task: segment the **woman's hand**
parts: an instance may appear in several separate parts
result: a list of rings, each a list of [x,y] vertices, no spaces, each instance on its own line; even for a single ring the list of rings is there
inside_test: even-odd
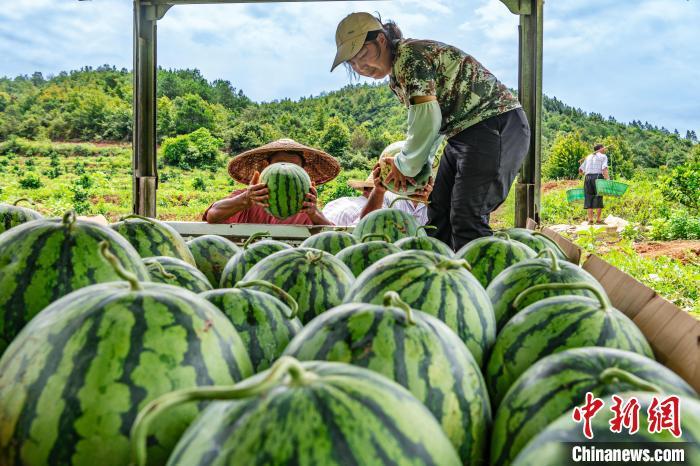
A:
[[[258,205],[262,207],[268,207],[269,193],[266,183],[259,183],[260,173],[255,171],[250,184],[244,193],[242,193],[248,208],[254,205]]]
[[[312,182],[309,193],[307,193],[306,200],[303,204],[302,211],[308,215],[314,225],[333,225],[333,223],[326,218],[318,208],[317,199],[318,194],[315,187],[315,183]]]
[[[381,167],[379,162],[377,162],[374,167],[372,171],[372,178],[374,185],[373,189],[377,192],[382,194],[386,192],[386,188],[382,182],[381,175]]]
[[[417,201],[423,202],[427,203],[430,195],[433,189],[433,184],[434,184],[432,176],[428,179],[428,182],[424,188],[420,190],[415,192],[414,194],[409,197]]]
[[[415,180],[411,177],[407,177],[401,173],[397,166],[395,165],[393,157],[387,157],[383,159],[386,163],[390,165],[391,171],[387,177],[384,181],[385,184],[388,184],[393,181],[396,191],[405,191],[408,184],[414,185],[416,184]]]

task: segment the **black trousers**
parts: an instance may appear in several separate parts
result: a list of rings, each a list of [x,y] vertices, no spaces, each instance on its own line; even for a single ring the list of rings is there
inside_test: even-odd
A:
[[[584,209],[603,208],[603,197],[598,195],[597,196],[596,180],[605,178],[602,174],[586,174],[584,181]]]
[[[505,201],[511,186],[529,148],[530,130],[524,111],[520,108],[490,118],[468,128],[449,139],[440,162],[428,208],[428,223],[438,228],[427,232],[457,250],[473,239],[493,235],[489,223],[489,214]]]

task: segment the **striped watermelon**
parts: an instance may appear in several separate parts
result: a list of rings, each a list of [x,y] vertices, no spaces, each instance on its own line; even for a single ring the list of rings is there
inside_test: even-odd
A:
[[[518,241],[511,240],[506,233],[497,232],[492,236],[484,237],[473,240],[460,249],[455,256],[466,260],[471,266],[471,272],[478,280],[486,288],[496,276],[507,268],[523,260],[535,258],[536,254],[531,248]]]
[[[143,260],[150,275],[152,281],[181,287],[193,292],[198,293],[213,289],[205,275],[197,269],[184,261],[175,258],[164,256],[155,256]]]
[[[392,291],[383,296],[384,305],[354,303],[336,307],[309,322],[289,344],[284,353],[302,360],[325,360],[343,362],[371,369],[399,383],[413,393],[438,419],[465,464],[476,465],[485,463],[487,436],[491,416],[486,388],[477,363],[453,331],[436,318],[422,312],[412,310]]]
[[[521,242],[529,247],[537,253],[539,253],[547,249],[553,251],[559,259],[568,261],[569,259],[556,242],[547,236],[540,232],[523,228],[512,228],[503,231],[512,239]]]
[[[181,235],[173,228],[167,224],[154,219],[137,215],[129,215],[122,218],[120,222],[111,225],[112,229],[116,231],[132,244],[142,258],[157,256],[170,256],[186,261],[192,266],[196,266],[195,260]]]
[[[243,245],[242,249],[231,258],[226,265],[222,273],[221,280],[219,284],[219,288],[231,288],[235,286],[238,281],[242,280],[249,270],[262,259],[276,252],[287,249],[293,249],[290,245],[280,241],[272,240],[263,240],[253,244],[250,243],[262,237],[269,236],[269,232],[259,232],[250,236]]]
[[[148,274],[137,253],[127,241],[108,228],[95,223],[76,220],[75,212],[67,212],[62,219],[45,219],[22,224],[0,235],[0,354],[29,320],[45,307],[57,299],[79,288],[90,285],[119,279],[113,268],[99,255],[99,243],[103,240],[107,241],[126,269],[135,274],[140,280],[149,281]]]
[[[20,198],[12,204],[8,204],[0,203],[0,233],[1,233],[21,224],[34,220],[43,219],[43,216],[37,212],[31,209],[16,205],[21,201],[29,201],[25,198]]]
[[[285,292],[277,287],[272,291],[277,295],[286,297],[287,305],[274,296],[258,291],[243,288],[252,285],[274,287],[267,282],[239,282],[236,288],[222,289],[203,292],[199,295],[217,306],[231,321],[246,345],[255,372],[259,372],[270,367],[275,360],[280,356],[290,340],[301,330],[302,324],[296,316],[298,309],[296,302]]]
[[[591,425],[593,436],[592,440],[587,439],[583,434],[581,425],[573,422],[570,413],[565,414],[548,426],[531,441],[520,453],[512,464],[516,466],[559,466],[570,463],[572,456],[572,443],[583,445],[589,442],[596,442],[595,448],[601,450],[596,452],[591,448],[588,452],[596,455],[605,452],[603,443],[631,443],[630,448],[635,449],[642,445],[647,449],[652,450],[656,442],[686,442],[676,447],[684,449],[684,461],[677,464],[700,465],[700,402],[690,397],[680,397],[681,413],[680,420],[681,436],[677,439],[668,431],[656,432],[650,428],[648,412],[652,406],[654,397],[663,400],[667,395],[656,394],[645,392],[626,392],[617,395],[624,402],[636,398],[639,403],[639,417],[638,432],[630,435],[625,427],[620,433],[611,432],[610,423],[613,417],[613,411],[609,408],[615,405],[615,400],[611,397],[603,398],[604,406],[592,419]],[[657,448],[674,448],[674,446],[665,443]],[[601,458],[597,463],[604,464],[605,460]],[[670,461],[663,464],[674,464]],[[615,445],[616,448],[624,445]],[[617,464],[623,464],[620,460]]]
[[[204,235],[191,240],[186,243],[195,260],[196,266],[207,278],[213,286],[218,286],[224,269],[229,260],[241,249],[231,241],[218,235]]]
[[[590,283],[604,293],[604,291],[594,277],[580,267],[569,262],[559,260],[549,249],[545,249],[536,258],[522,261],[507,268],[492,280],[486,290],[493,304],[497,325],[499,331],[514,315],[528,305],[545,298],[565,294],[574,294],[588,296],[592,298],[596,297],[593,293],[587,290],[570,290],[566,291],[551,289],[530,293],[516,305],[515,299],[521,292],[535,285],[545,283],[562,283],[585,282]],[[539,258],[544,255],[550,258]]]
[[[388,255],[401,252],[401,249],[389,242],[385,235],[373,234],[368,234],[363,237],[362,242],[356,245],[348,247],[336,254],[336,257],[348,266],[352,272],[356,277],[371,265],[380,259]],[[376,237],[382,238],[384,240],[376,241],[367,241]]]
[[[448,325],[465,343],[480,366],[485,364],[485,355],[495,340],[496,334],[495,318],[490,301],[484,289],[465,267],[466,263],[462,260],[451,259],[435,253],[424,251],[406,251],[383,258],[370,267],[359,276],[345,298],[345,303],[360,302],[381,304],[386,291],[396,291],[409,306],[437,317]]]
[[[283,358],[271,369],[227,390],[222,397],[238,400],[214,402],[186,432],[170,458],[169,466],[281,465],[324,466],[387,464],[414,466],[457,466],[461,464],[454,449],[429,411],[403,387],[369,370],[345,364],[324,362],[299,363],[290,358]],[[201,389],[199,397],[209,399],[208,393]]]
[[[523,292],[521,296],[544,289],[557,289],[563,291],[586,289],[596,295],[596,300],[581,296],[566,295],[549,298],[535,302],[514,316],[501,330],[492,349],[486,374],[486,379],[493,405],[497,407],[509,388],[526,369],[545,356],[572,348],[591,346],[608,347],[635,352],[653,359],[653,352],[646,339],[637,326],[625,315],[613,307],[605,294],[600,292],[598,288],[584,282],[578,283],[558,284],[554,283],[537,285]]]
[[[313,248],[327,252],[334,255],[348,247],[359,243],[359,240],[351,234],[343,231],[326,231],[311,236],[301,243],[300,247]]]
[[[398,197],[391,203],[389,208],[379,209],[371,212],[361,219],[355,227],[353,231],[353,235],[360,239],[369,234],[378,234],[386,236],[390,242],[395,242],[403,238],[413,236],[425,236],[424,230],[420,229],[416,219],[409,213],[391,207],[398,200],[408,198]]]
[[[82,466],[130,464],[129,433],[138,411],[151,400],[173,390],[205,385],[234,383],[252,374],[252,367],[242,341],[229,321],[216,307],[194,294],[182,289],[162,284],[140,283],[132,276],[131,283],[113,282],[85,287],[56,301],[34,318],[10,345],[0,361],[0,424],[3,428],[0,438],[0,465],[44,466],[48,464]],[[198,414],[198,404],[187,404],[155,420],[154,433],[148,440],[152,464],[163,464],[183,431]]]
[[[297,301],[299,308],[298,315],[302,323],[306,323],[317,315],[341,303],[344,296],[354,281],[352,273],[342,262],[330,254],[319,250],[299,247],[294,249],[280,251],[263,259],[254,266],[244,277],[244,281],[262,280],[273,284],[284,290]],[[253,285],[253,289],[268,291]]]
[[[403,250],[419,250],[437,253],[449,257],[454,257],[454,252],[451,248],[441,241],[435,238],[426,236],[414,236],[401,239],[395,242],[396,246]]]
[[[591,392],[597,397],[610,395],[632,390],[651,391],[662,391],[682,395],[696,396],[694,390],[676,374],[659,363],[638,354],[609,348],[587,347],[563,351],[540,360],[523,373],[507,393],[497,411],[492,432],[491,465],[509,465],[526,444],[548,425],[567,412],[570,416],[574,407],[584,404],[586,392]]]
[[[269,195],[267,207],[265,209],[268,213],[277,218],[284,219],[292,216],[298,213],[302,209],[305,198],[310,189],[311,183],[309,176],[304,169],[295,164],[284,162],[279,162],[268,166],[260,173],[260,182],[267,185]]]

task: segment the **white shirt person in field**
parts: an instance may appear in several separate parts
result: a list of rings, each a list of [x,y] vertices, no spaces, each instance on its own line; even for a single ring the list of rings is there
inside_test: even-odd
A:
[[[586,157],[582,162],[579,168],[579,173],[584,175],[584,208],[587,209],[588,223],[593,225],[593,210],[596,209],[596,224],[603,224],[601,219],[603,204],[603,197],[597,194],[596,179],[609,179],[608,164],[608,159],[606,154],[607,148],[600,144],[594,145],[594,152]]]

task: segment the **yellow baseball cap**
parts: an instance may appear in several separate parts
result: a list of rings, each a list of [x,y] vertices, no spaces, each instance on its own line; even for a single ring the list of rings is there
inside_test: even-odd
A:
[[[345,17],[339,24],[336,31],[336,38],[337,52],[333,64],[331,68],[331,72],[340,64],[353,58],[359,52],[363,45],[368,32],[383,29],[381,23],[371,14],[364,12],[355,12]]]

